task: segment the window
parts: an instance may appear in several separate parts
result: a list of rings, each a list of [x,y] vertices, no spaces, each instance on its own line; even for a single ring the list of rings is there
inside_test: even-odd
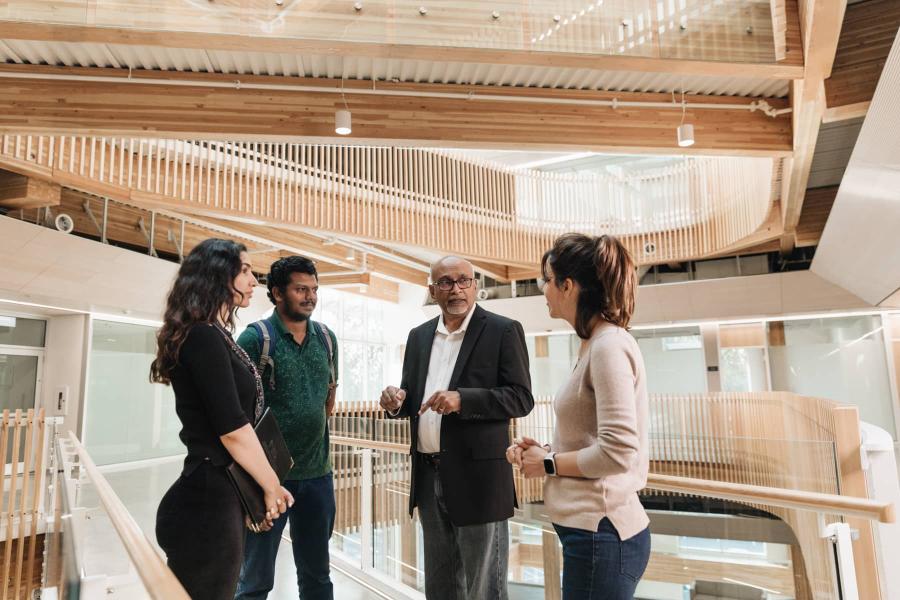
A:
[[[767,323],[772,389],[825,398],[859,407],[861,419],[884,429],[896,437],[890,382],[884,340],[882,318],[877,314],[845,317],[774,321]]]
[[[0,345],[33,347],[38,348],[43,348],[45,344],[46,325],[46,321],[41,320],[0,315]]]
[[[181,426],[174,409],[174,394],[170,386],[149,383],[149,367],[154,357],[156,328],[151,326],[95,320],[92,323],[91,347],[89,360],[87,396],[84,425],[84,440],[87,448],[97,464],[112,464],[182,454],[185,450],[178,436]]]

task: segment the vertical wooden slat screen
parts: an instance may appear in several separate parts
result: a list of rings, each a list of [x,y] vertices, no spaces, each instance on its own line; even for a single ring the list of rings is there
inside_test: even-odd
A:
[[[764,222],[772,206],[771,183],[778,171],[774,159],[743,157],[691,157],[675,165],[621,177],[604,174],[565,174],[512,169],[447,151],[402,148],[138,139],[86,136],[71,138],[56,136],[3,135],[0,167],[35,169],[34,176],[57,177],[71,187],[124,202],[142,202],[189,212],[295,225],[353,237],[421,246],[527,268],[534,267],[555,237],[566,231],[619,235],[640,264],[686,260],[713,254],[754,233]]]
[[[44,410],[35,411],[18,409],[14,411],[3,410],[0,426],[0,464],[9,471],[4,476],[3,494],[0,498],[0,522],[3,532],[0,554],[2,562],[2,600],[25,598],[30,598],[34,589],[38,587],[34,579],[41,570],[42,555],[38,553],[38,521],[40,517],[40,500],[43,490],[45,429]]]

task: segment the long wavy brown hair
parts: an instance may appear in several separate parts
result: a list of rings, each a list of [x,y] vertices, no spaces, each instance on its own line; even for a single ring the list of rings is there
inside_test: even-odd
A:
[[[227,309],[227,326],[233,330],[235,310],[233,282],[242,269],[241,253],[246,251],[245,245],[230,240],[211,238],[200,243],[189,253],[182,263],[172,288],[168,295],[163,324],[157,334],[157,354],[150,368],[150,381],[170,385],[173,372],[178,362],[179,352],[192,326],[199,323],[216,323],[223,312],[223,307]]]

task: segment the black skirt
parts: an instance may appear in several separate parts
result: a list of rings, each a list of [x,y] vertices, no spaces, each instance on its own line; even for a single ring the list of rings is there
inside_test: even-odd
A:
[[[168,564],[193,600],[232,600],[238,583],[243,551],[244,531],[243,512],[238,498],[223,467],[217,467],[207,461],[200,464],[187,475],[181,475],[165,494],[158,508],[156,522],[157,541],[166,554]]]

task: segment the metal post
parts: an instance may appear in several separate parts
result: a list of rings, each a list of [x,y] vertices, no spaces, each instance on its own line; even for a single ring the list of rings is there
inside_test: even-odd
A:
[[[149,237],[149,249],[148,254],[151,256],[155,256],[155,248],[154,250],[155,243],[156,221],[156,215],[155,211],[151,211],[151,219]]]
[[[374,569],[373,537],[374,533],[373,520],[373,449],[364,449],[361,451],[362,469],[361,492],[361,522],[360,527],[361,567],[365,572]]]
[[[820,537],[828,539],[833,545],[835,577],[834,586],[840,600],[859,600],[859,596],[855,565],[853,556],[852,539],[852,531],[847,523],[837,522],[825,525],[823,514],[818,514]]]
[[[107,237],[107,233],[109,205],[109,198],[104,198],[102,219],[101,236],[101,242],[105,244],[108,243]]]

